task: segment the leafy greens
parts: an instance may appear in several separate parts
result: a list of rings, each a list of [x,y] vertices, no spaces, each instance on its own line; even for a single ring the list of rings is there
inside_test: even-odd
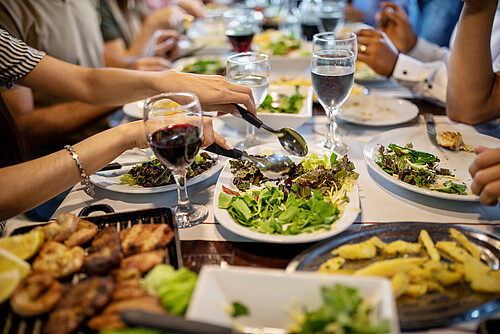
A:
[[[296,91],[293,95],[289,96],[281,95],[277,106],[274,106],[275,102],[271,95],[267,95],[263,102],[258,109],[258,112],[279,113],[284,113],[295,114],[299,113],[302,108],[305,97],[299,91],[299,85],[295,86]]]
[[[231,161],[231,165],[234,176],[233,183],[241,190],[247,190],[243,193],[238,195],[229,194],[222,192],[219,197],[218,208],[227,210],[234,220],[241,225],[261,233],[291,235],[316,232],[322,230],[329,230],[333,228],[333,224],[341,215],[343,205],[349,201],[346,193],[351,190],[358,176],[354,169],[354,164],[345,156],[339,159],[334,153],[329,157],[320,157],[313,155],[292,167],[286,179],[281,180],[274,184],[259,174],[259,170],[251,163],[238,161]],[[251,185],[264,187],[256,190],[249,189]]]
[[[406,183],[431,190],[452,194],[467,195],[466,186],[467,185],[455,182],[452,182],[456,180],[449,170],[444,168],[439,168],[438,164],[440,160],[434,155],[430,153],[418,151],[413,149],[411,143],[404,147],[390,143],[386,149],[382,144],[379,148],[376,163],[379,166],[387,173]],[[443,178],[446,181],[442,182]]]

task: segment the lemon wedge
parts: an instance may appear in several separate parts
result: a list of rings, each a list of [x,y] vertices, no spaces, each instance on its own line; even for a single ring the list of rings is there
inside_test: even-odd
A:
[[[0,247],[19,257],[24,260],[26,260],[30,258],[36,254],[42,246],[44,242],[44,231],[36,231],[35,232],[31,232],[20,235],[17,235],[6,238],[0,238]]]
[[[0,274],[5,273],[12,270],[18,270],[20,275],[21,279],[25,278],[31,271],[31,268],[29,263],[20,258],[6,250],[0,247]]]
[[[13,269],[0,274],[0,282],[3,282],[0,285],[0,304],[9,298],[14,291],[21,280],[21,277],[18,269]]]

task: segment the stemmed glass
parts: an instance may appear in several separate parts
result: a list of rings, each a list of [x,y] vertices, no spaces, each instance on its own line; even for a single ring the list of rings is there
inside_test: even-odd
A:
[[[319,16],[320,20],[319,29],[322,32],[330,32],[339,31],[343,25],[344,21],[345,0],[331,0],[327,1],[322,1],[319,7]]]
[[[313,35],[313,52],[319,50],[337,49],[341,49],[348,50],[354,53],[356,59],[357,57],[357,38],[356,34],[349,32],[324,32]]]
[[[189,93],[169,93],[150,97],[145,101],[144,110],[144,118],[146,133],[150,146],[156,156],[165,167],[171,171],[176,181],[178,193],[178,201],[174,211],[178,228],[182,228],[194,226],[204,221],[208,215],[208,209],[203,205],[190,203],[186,186],[186,173],[189,166],[193,163],[202,143],[203,131],[203,117],[199,101],[196,95]]]
[[[257,23],[254,15],[254,11],[243,9],[232,9],[224,12],[223,19],[225,33],[233,47],[233,52],[245,52],[250,51],[254,34],[257,29]]]
[[[228,81],[237,84],[246,86],[251,88],[252,93],[256,106],[259,106],[264,100],[267,94],[269,86],[270,66],[269,57],[265,54],[250,52],[240,53],[228,57],[226,70],[226,74]],[[247,122],[246,124],[246,137],[244,141],[237,144],[236,147],[240,149],[245,149],[262,143],[256,138],[255,131],[255,127]]]
[[[312,53],[311,64],[311,77],[313,89],[320,103],[324,108],[329,120],[328,126],[325,132],[325,139],[321,142],[322,146],[335,152],[340,155],[346,154],[348,150],[348,146],[338,138],[336,133],[337,125],[335,117],[338,112],[340,107],[348,97],[352,88],[354,83],[355,59],[353,52],[346,50],[319,50]]]

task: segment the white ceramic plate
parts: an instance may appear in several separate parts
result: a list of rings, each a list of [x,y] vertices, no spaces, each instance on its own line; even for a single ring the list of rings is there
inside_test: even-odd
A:
[[[124,105],[122,108],[123,112],[127,115],[134,118],[139,119],[143,119],[144,115],[143,112],[144,104],[145,100],[140,100],[138,101],[132,102]]]
[[[337,116],[339,119],[356,124],[370,126],[384,126],[400,124],[411,120],[418,116],[419,110],[415,104],[403,99],[397,99],[367,95],[351,95],[341,108]]]
[[[327,231],[312,233],[306,233],[295,235],[274,235],[262,233],[254,231],[235,222],[231,215],[225,210],[218,208],[218,201],[223,185],[228,188],[237,191],[239,190],[232,183],[233,176],[230,170],[229,163],[226,163],[218,179],[215,190],[213,205],[214,213],[217,220],[220,224],[232,232],[244,237],[264,242],[277,243],[304,243],[322,240],[340,233],[353,224],[360,210],[358,190],[355,186],[352,191],[348,193],[350,201],[346,206],[343,215],[335,222],[334,229]],[[278,144],[264,144],[247,149],[249,154],[287,154]],[[290,156],[290,158],[296,162],[300,162],[303,158]],[[320,151],[315,152],[310,153],[322,154]],[[314,148],[309,149],[314,151]]]
[[[286,333],[293,320],[290,309],[301,312],[305,306],[309,310],[314,310],[323,304],[320,291],[321,286],[330,287],[338,283],[358,289],[359,293],[372,306],[371,319],[373,323],[378,323],[383,319],[389,319],[391,328],[390,333],[399,333],[399,327],[395,302],[389,279],[373,277],[359,277],[335,275],[324,275],[308,272],[299,272],[287,273],[282,270],[244,267],[234,267],[222,268],[218,266],[204,266],[201,271],[189,305],[186,316],[189,320],[195,320],[222,326],[233,327],[235,321],[239,324],[237,330],[247,333]],[[234,302],[240,302],[248,308],[250,315],[232,319],[224,309]]]
[[[375,137],[366,144],[363,151],[366,162],[371,169],[386,180],[405,189],[421,194],[437,198],[461,201],[479,201],[479,197],[473,194],[467,195],[449,194],[422,188],[401,181],[383,171],[375,162],[380,143],[386,147],[392,143],[397,145],[404,146],[409,143],[413,144],[414,149],[434,154],[440,161],[439,166],[449,169],[455,176],[466,184],[470,193],[471,176],[468,171],[470,165],[476,156],[474,153],[461,151],[452,151],[439,146],[437,147],[432,144],[425,129],[421,128],[401,128],[385,132]],[[500,147],[500,140],[493,137],[477,133],[459,131],[462,135],[465,144],[475,146],[480,145],[495,148]],[[436,130],[437,132],[445,130],[454,131],[458,131],[451,126],[443,127],[437,125]]]
[[[155,193],[171,191],[177,189],[176,184],[172,184],[164,186],[154,187],[144,187],[137,185],[131,186],[120,182],[120,178],[123,174],[118,175],[113,171],[107,171],[103,174],[107,176],[93,174],[89,177],[92,183],[99,187],[110,191],[122,193],[143,194]],[[124,163],[133,162],[140,163],[138,162],[150,160],[149,159],[148,155],[139,149],[133,149],[125,152],[113,161],[115,162]],[[221,170],[224,164],[227,159],[223,157],[219,157],[218,163],[206,172],[191,179],[187,180],[187,186],[189,186],[205,180],[214,175]],[[126,166],[123,171],[130,169],[135,166]]]
[[[263,123],[273,128],[278,129],[288,127],[296,129],[312,117],[312,87],[308,86],[303,86],[298,89],[300,93],[306,96],[302,108],[298,114],[278,113],[266,113],[258,112],[257,117],[263,121]],[[244,119],[232,116],[234,115],[227,114],[219,117],[225,124],[236,129],[241,132],[244,132],[247,123]],[[285,86],[287,85],[280,86],[270,85],[268,94],[272,96],[274,95],[283,94],[289,96],[293,95],[295,92],[295,86]]]

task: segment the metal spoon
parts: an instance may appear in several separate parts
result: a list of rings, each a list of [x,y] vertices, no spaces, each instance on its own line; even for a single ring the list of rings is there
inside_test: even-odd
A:
[[[308,148],[307,144],[305,140],[298,132],[291,128],[274,129],[266,125],[259,119],[254,115],[242,107],[236,104],[233,104],[238,110],[242,116],[245,120],[258,128],[262,128],[274,134],[276,134],[282,146],[288,153],[299,156],[305,156],[308,152]]]
[[[284,155],[276,154],[263,158],[251,156],[242,151],[235,149],[228,150],[215,143],[214,143],[203,149],[204,150],[234,159],[240,159],[249,161],[255,164],[267,178],[272,179],[280,178],[286,174],[294,164],[290,158]]]

